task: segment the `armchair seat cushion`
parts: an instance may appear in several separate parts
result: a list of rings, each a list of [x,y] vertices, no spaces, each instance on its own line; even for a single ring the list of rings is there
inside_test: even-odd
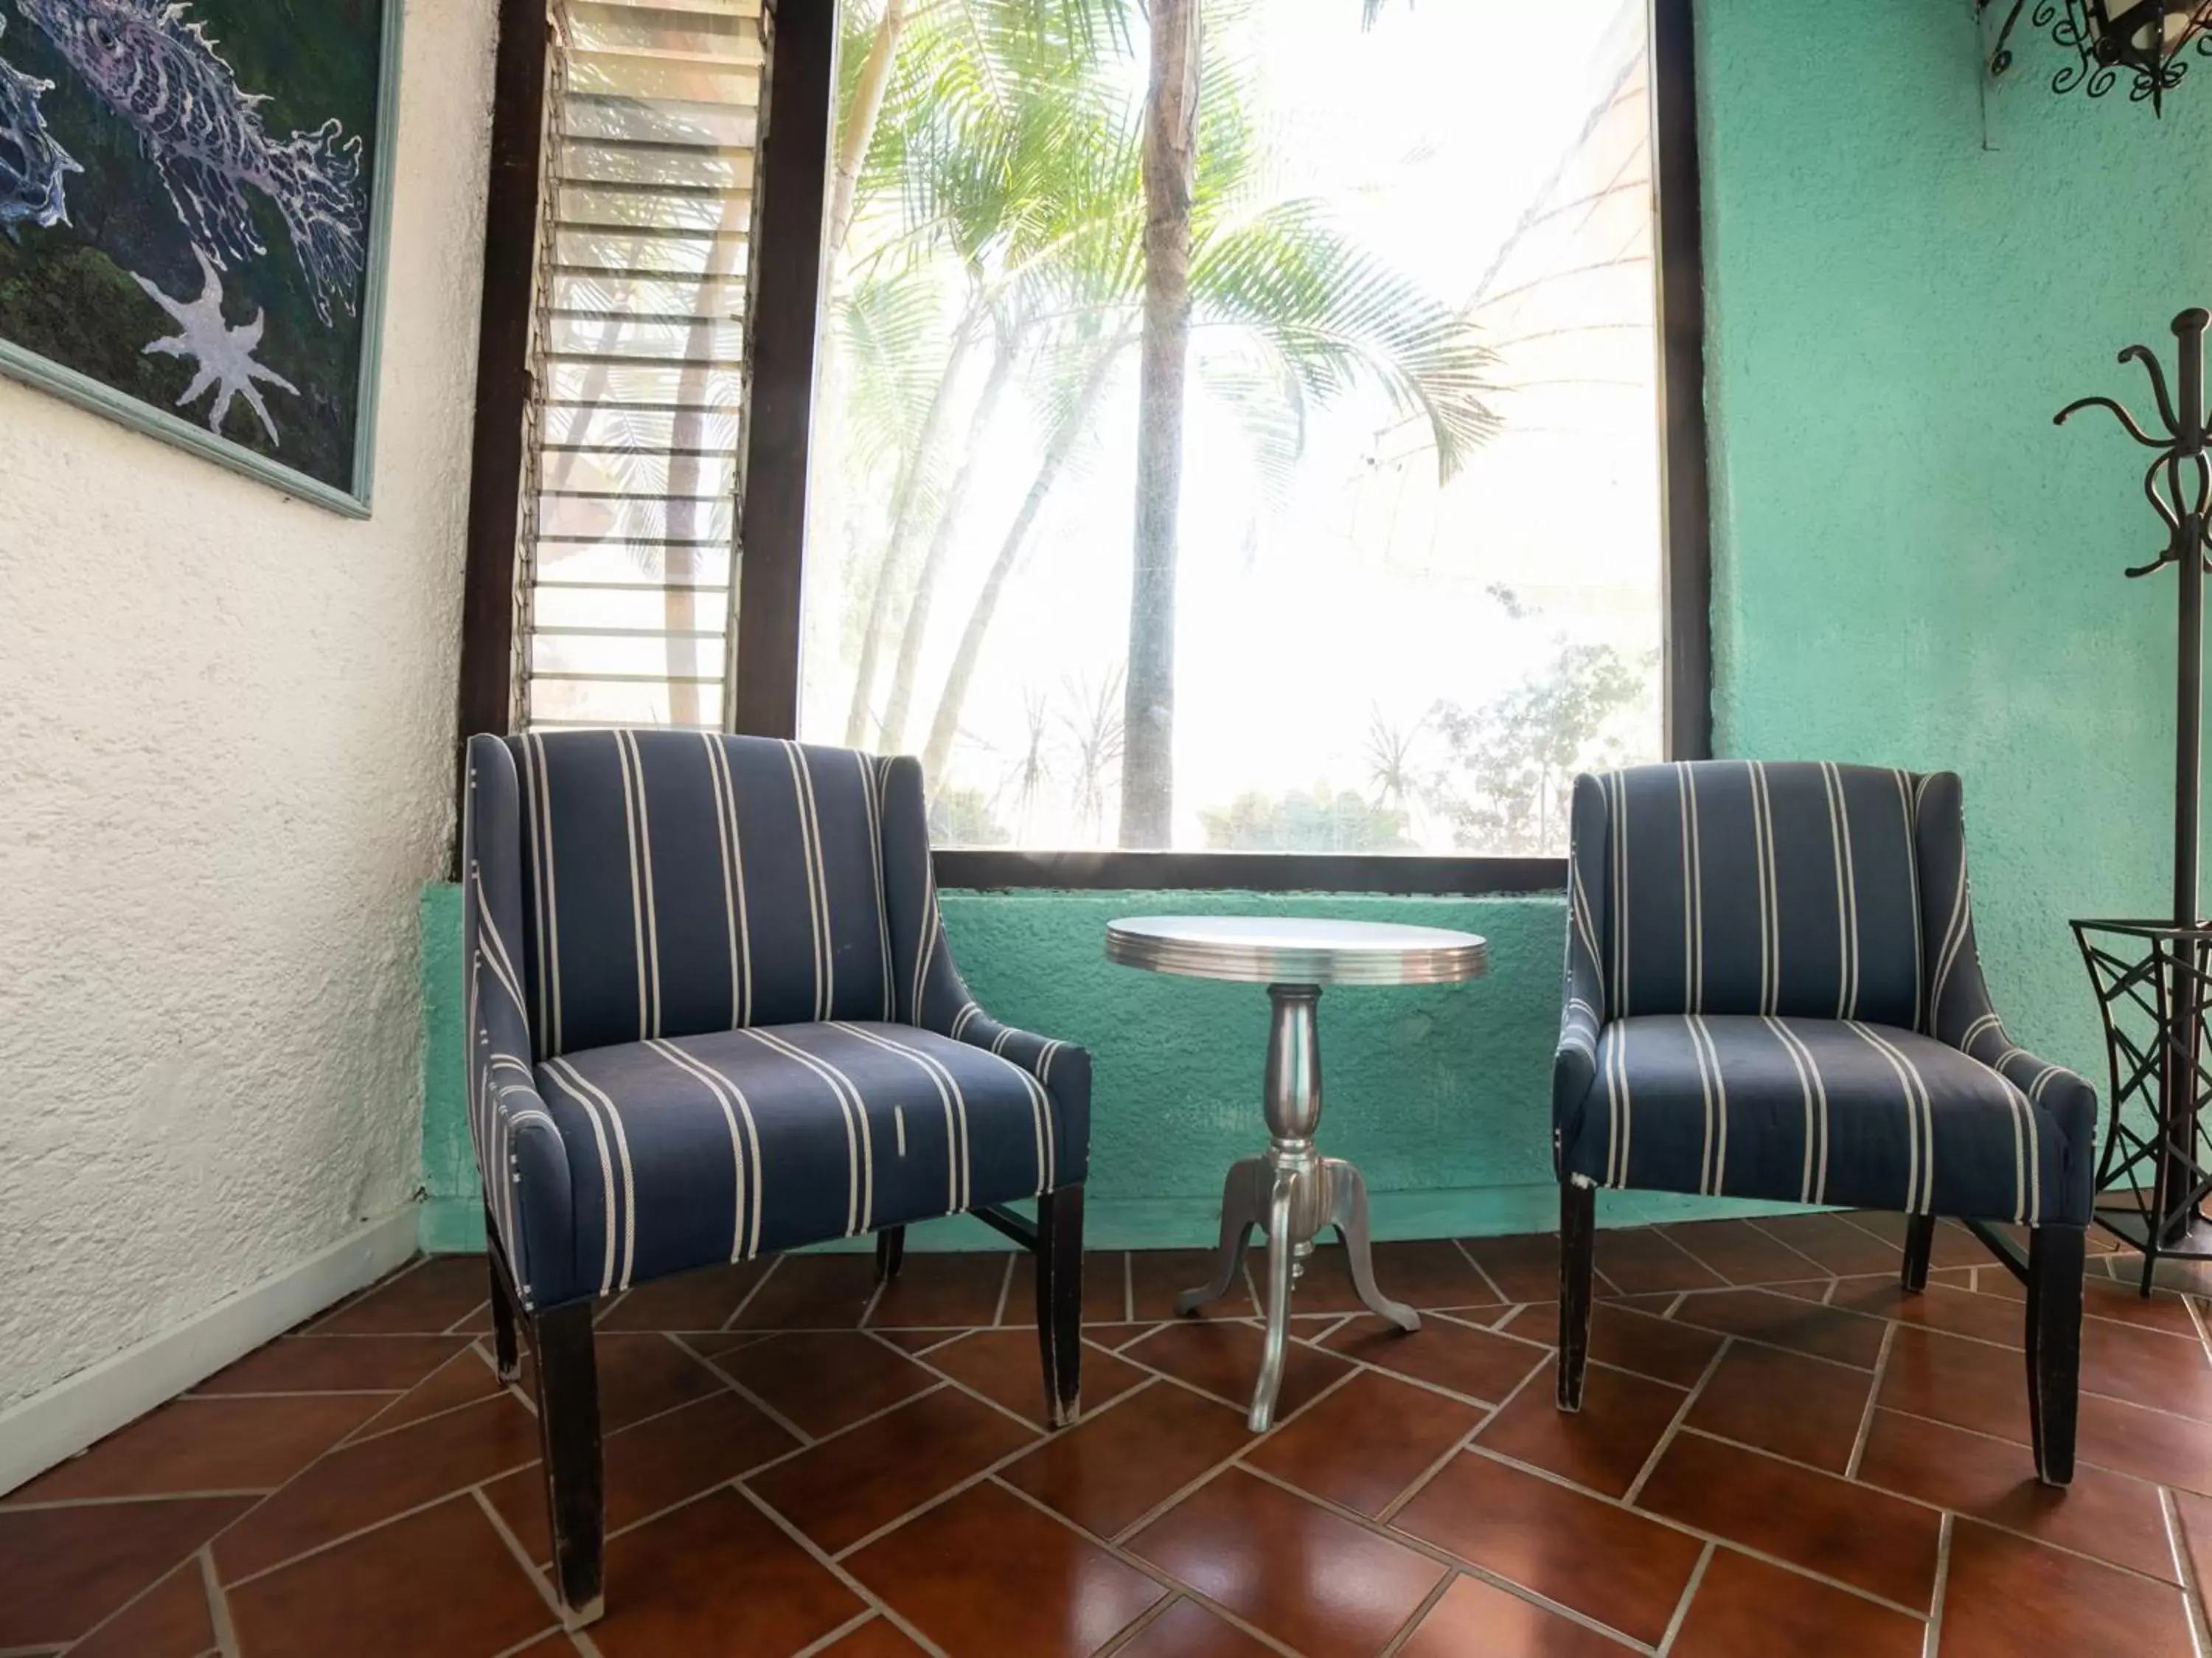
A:
[[[1595,1073],[1578,1114],[1561,1117],[1563,1169],[1598,1185],[2017,1222],[2083,1223],[2088,1217],[2094,1095],[2056,1066],[2017,1081],[1957,1048],[1902,1028],[1855,1021],[1669,1013],[1613,1020],[1598,1033]]]
[[[987,1048],[901,1023],[837,1021],[760,1027],[575,1051],[537,1064],[537,1086],[567,1153],[576,1249],[571,1298],[602,1295],[690,1269],[1036,1195],[1082,1179],[1088,1134],[1087,1070],[1073,1063],[1054,1079],[1055,1044],[1045,1044],[1033,1071]]]

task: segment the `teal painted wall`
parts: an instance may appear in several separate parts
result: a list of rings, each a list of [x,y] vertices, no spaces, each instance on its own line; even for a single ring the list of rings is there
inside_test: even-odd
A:
[[[1101,1247],[1210,1242],[1226,1167],[1266,1144],[1260,1096],[1268,1009],[1263,988],[1164,978],[1109,964],[1102,949],[1107,921],[1129,913],[1298,914],[1453,927],[1481,934],[1491,944],[1490,976],[1467,984],[1429,988],[1329,990],[1321,1004],[1324,1152],[1358,1163],[1370,1184],[1378,1236],[1433,1236],[1540,1229],[1556,1224],[1557,1193],[1550,1175],[1547,1076],[1556,1033],[1564,936],[1563,904],[1551,896],[1433,899],[1187,893],[946,892],[942,899],[948,936],[974,994],[996,1017],[1084,1045],[1095,1058],[1088,1233]],[[472,1250],[483,1243],[459,1070],[459,888],[436,887],[424,896],[425,960],[447,982],[425,987],[432,1022],[425,1087],[425,1247]],[[1748,1210],[1752,1206],[1701,1204],[1655,1194],[1625,1194],[1607,1201],[1609,1222]],[[915,1247],[998,1247],[998,1234],[964,1221],[915,1234]]]
[[[2163,911],[2170,866],[2174,576],[2123,580],[2163,542],[2139,489],[2143,454],[2101,413],[2054,429],[2056,410],[2089,392],[2148,406],[2141,369],[2114,363],[2120,346],[2142,339],[2171,359],[2170,318],[2187,304],[2212,302],[2212,200],[2201,160],[2212,139],[2212,64],[2201,64],[2159,120],[2120,90],[2100,102],[2048,90],[2061,51],[2021,21],[2009,83],[1986,93],[1971,0],[1863,0],[1827,7],[1703,0],[1699,63],[1715,522],[1715,708],[1719,752],[1952,768],[1963,775],[1978,927],[1994,995],[2017,1039],[2106,1084],[2094,1009],[2067,917]]]
[[[2154,121],[2145,108],[2050,94],[2057,49],[2024,27],[2012,84],[1986,90],[1970,0],[1856,0],[1846,8],[1704,0],[1698,9],[1715,543],[1715,710],[1718,752],[1952,768],[1964,774],[1980,939],[1993,988],[2019,1039],[2104,1081],[2095,1019],[2064,919],[2164,906],[2171,779],[2172,576],[2128,583],[2119,571],[2154,550],[2155,523],[2137,491],[2138,451],[2102,420],[2054,430],[2055,409],[2092,390],[2142,402],[2138,374],[2112,363],[2121,344],[2161,340],[2172,312],[2212,296],[2212,215],[2195,162],[2212,136],[2212,64]],[[1106,1244],[1203,1239],[1225,1164],[1256,1145],[1264,1000],[1257,990],[1159,979],[1105,964],[1099,941],[1114,914],[1173,910],[1366,917],[1467,927],[1492,939],[1493,976],[1453,990],[1331,992],[1322,1005],[1326,1148],[1366,1169],[1384,1233],[1498,1230],[1549,1223],[1545,1079],[1556,1028],[1561,911],[1549,899],[1283,899],[1239,895],[948,893],[944,904],[953,945],[979,997],[998,1015],[1086,1044],[1097,1056],[1092,1230]],[[451,1248],[478,1243],[457,1051],[457,895],[427,893],[426,1240]],[[1682,1211],[1672,1200],[1616,1198],[1604,1206],[1612,1222]]]

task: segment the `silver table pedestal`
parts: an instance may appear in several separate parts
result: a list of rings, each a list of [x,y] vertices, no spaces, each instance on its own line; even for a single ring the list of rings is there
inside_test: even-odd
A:
[[[1224,1185],[1220,1237],[1212,1280],[1179,1296],[1176,1309],[1186,1314],[1227,1293],[1240,1275],[1251,1233],[1257,1228],[1267,1237],[1266,1346],[1247,1422],[1255,1433],[1271,1424],[1283,1375],[1293,1287],[1323,1229],[1337,1228],[1356,1294],[1370,1310],[1407,1332],[1420,1327],[1417,1313],[1382,1295],[1373,1278],[1367,1192],[1358,1169],[1344,1160],[1322,1157],[1314,1140],[1322,1106],[1316,1012],[1323,984],[1432,984],[1474,978],[1486,970],[1486,945],[1475,936],[1431,929],[1343,922],[1216,917],[1151,917],[1113,922],[1108,930],[1108,956],[1124,964],[1176,975],[1267,984],[1272,1010],[1262,1100],[1271,1139],[1266,1153],[1233,1164]]]

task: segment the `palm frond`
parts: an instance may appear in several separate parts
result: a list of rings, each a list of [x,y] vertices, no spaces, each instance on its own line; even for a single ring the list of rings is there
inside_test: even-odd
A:
[[[1454,477],[1474,448],[1498,431],[1503,423],[1488,399],[1501,387],[1490,377],[1498,360],[1468,320],[1328,224],[1322,204],[1310,199],[1280,203],[1205,238],[1194,251],[1191,290],[1199,323],[1248,329],[1280,355],[1311,398],[1329,401],[1363,379],[1382,388],[1401,415],[1423,418],[1431,428],[1441,479]]]

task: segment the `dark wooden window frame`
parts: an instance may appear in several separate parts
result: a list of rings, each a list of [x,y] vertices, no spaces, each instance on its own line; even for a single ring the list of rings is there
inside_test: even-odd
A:
[[[797,728],[811,418],[821,308],[821,235],[828,180],[837,7],[828,0],[783,0],[763,8],[774,46],[763,109],[740,507],[731,727],[740,733],[790,737]],[[521,418],[528,393],[527,352],[545,69],[544,0],[504,0],[497,75],[459,701],[461,733],[505,728],[510,712]],[[1705,315],[1692,0],[1649,0],[1657,232],[1662,510],[1663,732],[1670,759],[1711,755],[1711,531],[1704,393]],[[942,850],[936,856],[940,885],[964,888],[1224,890],[1442,895],[1554,891],[1565,885],[1565,860],[1558,857],[1112,850]]]

